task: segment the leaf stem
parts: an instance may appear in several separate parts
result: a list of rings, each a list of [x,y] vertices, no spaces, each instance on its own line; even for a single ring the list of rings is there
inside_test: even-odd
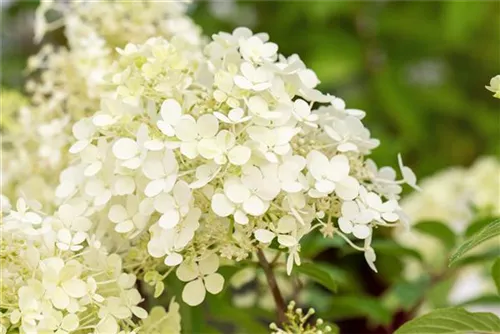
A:
[[[282,324],[286,322],[286,318],[285,314],[286,306],[284,299],[278,286],[276,280],[274,273],[271,266],[265,257],[265,255],[260,248],[257,252],[257,257],[258,255],[259,262],[265,273],[268,284],[273,296],[276,306],[276,310],[279,323]]]

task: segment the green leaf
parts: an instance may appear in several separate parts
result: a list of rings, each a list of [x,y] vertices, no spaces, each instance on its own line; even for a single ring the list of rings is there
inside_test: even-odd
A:
[[[412,320],[406,323],[397,330],[394,334],[456,334],[475,333],[479,334],[496,333],[500,332],[500,318],[491,313],[471,313],[462,308],[452,308],[438,309],[420,317]]]
[[[416,250],[404,247],[399,244],[395,241],[391,239],[374,239],[371,244],[377,254],[385,254],[390,256],[407,257],[414,258],[418,260],[422,261],[422,257],[420,253]],[[341,254],[345,256],[352,254],[359,254],[360,252],[352,247],[346,247],[341,250]]]
[[[202,308],[203,306],[192,307],[183,302],[180,303],[181,324],[183,333],[203,333],[202,329],[205,324],[205,320],[204,313]]]
[[[492,276],[497,288],[499,295],[500,293],[500,258],[497,258],[493,264],[491,271],[492,272]]]
[[[475,305],[484,307],[489,305],[494,306],[499,306],[500,304],[500,296],[493,294],[485,294],[487,295],[482,295],[462,302],[456,306],[462,307],[469,306],[475,306]]]
[[[440,222],[434,221],[423,221],[414,225],[412,228],[422,233],[429,235],[438,239],[445,245],[448,250],[454,247],[456,242],[456,236],[454,232],[450,228],[444,224]]]
[[[336,320],[349,319],[361,317],[365,317],[377,324],[386,324],[390,323],[392,317],[390,311],[383,305],[381,301],[374,297],[363,295],[347,295],[345,296],[335,296],[331,301],[330,308],[327,314],[331,314],[331,320],[336,321]]]
[[[454,264],[454,266],[463,266],[481,263],[488,262],[489,262],[495,259],[500,256],[500,248],[496,248],[498,249],[491,249],[484,252],[479,253],[467,256],[465,256],[457,260]]]
[[[419,260],[423,260],[422,259],[421,255],[416,251],[412,249],[406,248],[400,245],[393,240],[388,239],[380,240],[374,240],[371,245],[374,249],[376,253],[391,255],[397,254],[399,256],[405,256],[415,258]]]
[[[226,323],[233,325],[236,325],[239,330],[238,332],[245,333],[264,333],[268,332],[268,328],[262,324],[259,320],[260,317],[259,310],[255,308],[236,308],[224,298],[218,298],[218,296],[208,296],[208,304],[210,308],[210,317],[219,322]],[[193,332],[184,332],[188,334]]]
[[[338,284],[336,279],[335,272],[331,267],[325,264],[319,263],[303,263],[299,266],[296,266],[295,269],[298,272],[307,276],[316,282],[333,292],[336,292]]]
[[[340,248],[347,243],[339,236],[335,236],[332,238],[324,238],[321,234],[317,233],[310,233],[304,237],[301,241],[301,255],[305,258],[313,258],[321,253],[326,250],[332,248]]]
[[[385,293],[383,298],[384,304],[392,310],[402,309],[407,311],[413,308],[423,297],[427,291],[430,285],[430,276],[424,276],[419,279],[411,282],[405,281],[398,282],[398,283],[391,287],[389,291]]]
[[[490,216],[477,219],[471,222],[468,226],[465,232],[465,236],[466,238],[470,237],[486,226],[493,221],[499,219],[499,217],[495,217]]]
[[[450,260],[450,266],[452,265],[465,254],[475,247],[487,240],[500,235],[500,219],[499,219],[492,222],[466,240],[462,243],[451,257]]]

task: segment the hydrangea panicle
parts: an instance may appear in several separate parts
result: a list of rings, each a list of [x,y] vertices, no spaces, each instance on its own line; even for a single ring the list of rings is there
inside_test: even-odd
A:
[[[78,122],[73,129],[79,143],[71,148],[78,160],[66,170],[60,186],[69,190],[57,192],[62,201],[77,199],[87,202],[90,217],[99,216],[99,228],[110,235],[118,235],[107,248],[116,250],[122,238],[129,247],[146,237],[148,253],[154,258],[163,259],[164,265],[177,268],[177,277],[187,283],[182,297],[190,306],[202,303],[206,291],[218,294],[224,279],[216,273],[218,265],[205,266],[208,251],[212,263],[218,263],[220,256],[240,261],[259,248],[268,247],[275,240],[280,248],[287,253],[287,273],[300,263],[300,239],[318,227],[327,236],[339,235],[365,254],[368,263],[374,269],[375,254],[370,245],[374,228],[397,225],[403,217],[397,201],[403,182],[415,187],[416,178],[409,168],[399,161],[403,180],[396,180],[396,172],[388,167],[378,170],[372,161],[365,158],[378,143],[361,122],[364,112],[346,108],[342,100],[321,92],[315,88],[319,81],[297,56],[287,58],[277,53],[277,47],[266,34],[254,34],[246,28],[238,28],[232,33],[221,33],[214,36],[204,49],[194,48],[181,39],[150,38],[145,44],[130,44],[118,50],[121,56],[113,65],[107,80],[114,93],[102,99],[102,108],[89,117]],[[65,231],[66,244],[81,240],[74,229],[70,237]],[[356,245],[356,240],[362,240],[363,246]]]

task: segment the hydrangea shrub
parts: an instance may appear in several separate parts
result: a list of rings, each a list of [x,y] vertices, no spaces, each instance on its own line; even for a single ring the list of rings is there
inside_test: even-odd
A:
[[[205,37],[186,15],[186,5],[182,3],[142,2],[43,2],[38,11],[36,39],[58,27],[63,27],[69,46],[58,49],[46,45],[27,67],[39,74],[26,85],[30,94],[27,102],[11,104],[8,121],[1,124],[6,139],[2,170],[2,256],[2,332],[10,332],[171,333],[180,332],[179,305],[172,299],[168,313],[161,307],[152,308],[146,297],[162,297],[166,278],[184,286],[179,300],[192,307],[202,304],[208,296],[221,293],[227,284],[222,267],[255,266],[264,252],[277,254],[276,261],[289,276],[304,261],[300,248],[306,236],[337,237],[364,255],[368,266],[376,272],[376,256],[372,241],[375,230],[409,224],[399,201],[404,183],[419,191],[414,174],[398,155],[399,171],[387,166],[380,167],[368,156],[380,144],[363,122],[365,111],[348,107],[342,99],[318,90],[319,78],[297,55],[284,56],[266,33],[256,33],[243,27]],[[308,322],[312,312],[305,314],[293,304],[272,329],[275,333],[331,331],[332,327],[318,320],[315,326]],[[438,202],[424,188],[422,201]],[[53,22],[45,20],[53,10],[59,14]],[[490,195],[477,195],[485,201]]]

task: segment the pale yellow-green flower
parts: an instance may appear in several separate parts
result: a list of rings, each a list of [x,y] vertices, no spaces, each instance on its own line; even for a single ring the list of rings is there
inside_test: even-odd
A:
[[[485,86],[488,90],[494,93],[494,97],[499,98],[500,98],[500,75],[497,75],[491,79],[490,82],[489,86]]]

